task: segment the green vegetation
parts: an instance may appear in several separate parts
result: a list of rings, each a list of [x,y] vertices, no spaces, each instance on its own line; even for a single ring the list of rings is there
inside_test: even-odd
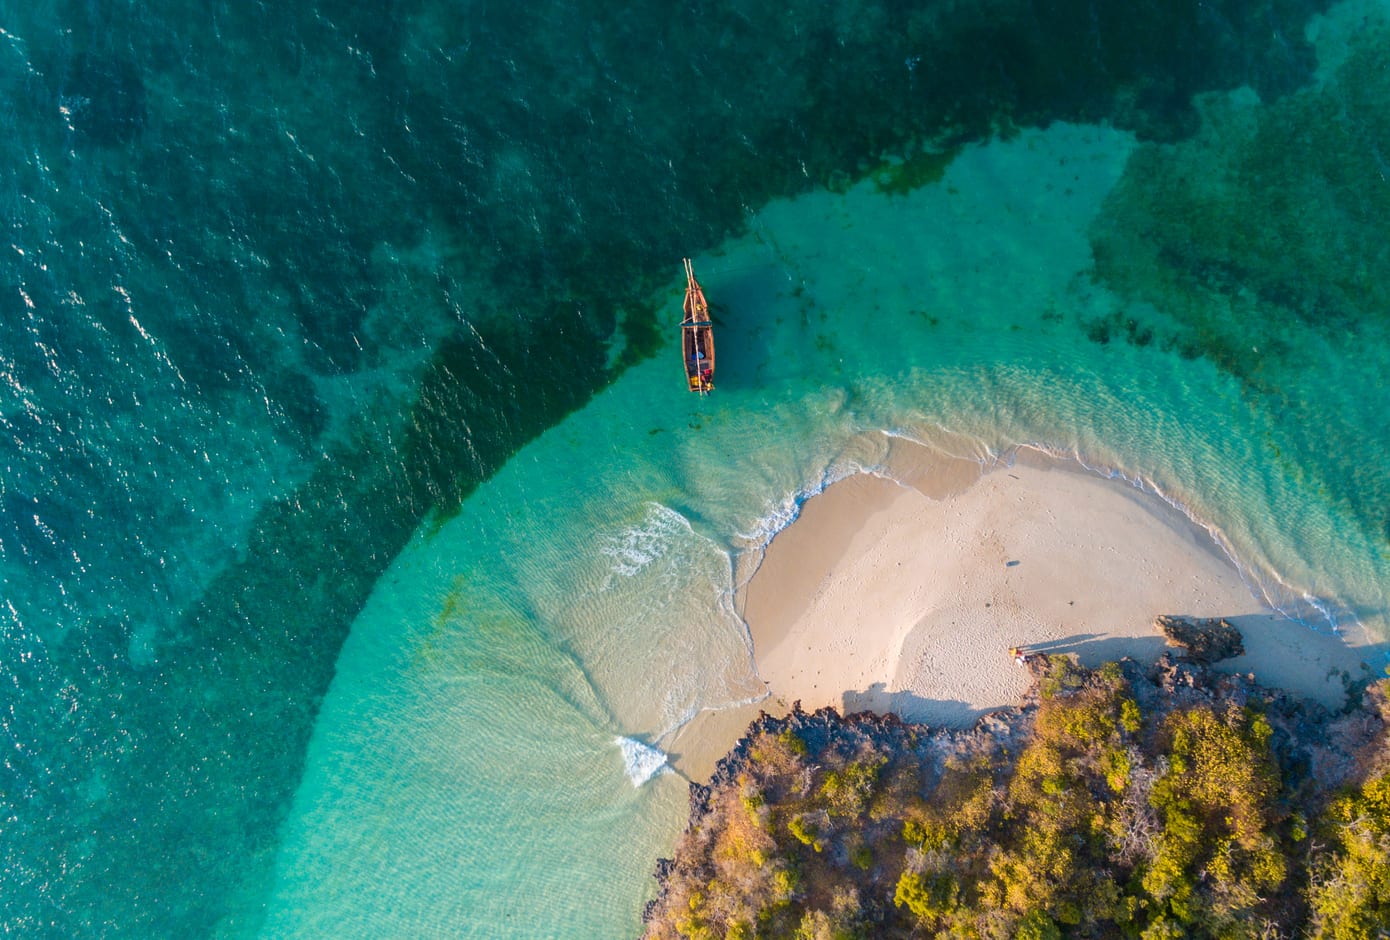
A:
[[[1388,682],[1366,693],[1368,711],[1333,717],[1238,679],[1164,661],[1147,673],[1129,661],[1088,672],[1062,656],[1039,661],[1036,697],[1027,707],[968,732],[935,731],[876,716],[841,717],[831,710],[759,720],[699,797],[706,808],[684,838],[648,915],[647,938],[838,938],[1285,937],[1371,938],[1390,930],[1390,756],[1385,723]]]
[[[1372,936],[1390,924],[1390,775],[1382,774],[1359,789],[1334,801],[1324,819],[1324,834],[1330,846],[1330,854],[1316,864],[1310,899],[1318,935],[1339,939]]]

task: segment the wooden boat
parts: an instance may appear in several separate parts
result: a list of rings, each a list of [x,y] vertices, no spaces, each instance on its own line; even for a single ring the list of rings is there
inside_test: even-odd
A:
[[[684,259],[687,280],[682,327],[682,350],[689,391],[706,394],[713,390],[713,378],[715,363],[715,353],[709,309],[704,293],[694,275],[690,259]]]

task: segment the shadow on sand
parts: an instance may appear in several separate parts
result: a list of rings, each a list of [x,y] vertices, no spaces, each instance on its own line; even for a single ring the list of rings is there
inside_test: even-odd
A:
[[[896,713],[906,721],[940,727],[968,728],[984,715],[998,710],[998,707],[978,708],[965,701],[927,698],[910,692],[888,692],[884,683],[878,681],[866,689],[846,691],[842,697],[842,713],[846,715],[864,711]]]

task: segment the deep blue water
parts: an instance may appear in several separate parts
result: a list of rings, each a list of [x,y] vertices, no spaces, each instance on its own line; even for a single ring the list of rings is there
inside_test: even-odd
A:
[[[1336,80],[1324,77],[1306,25],[1326,4],[998,2],[963,11],[944,3],[786,6],[751,2],[635,5],[393,2],[169,4],[0,0],[0,205],[8,237],[0,252],[0,562],[5,588],[0,614],[0,859],[0,927],[26,937],[254,935],[277,841],[338,652],[374,581],[429,513],[443,519],[523,445],[666,343],[665,311],[651,300],[684,255],[713,250],[771,198],[848,184],[878,171],[886,154],[908,157],[900,186],[933,185],[933,153],[1058,120],[1115,125],[1142,143],[1093,235],[1097,280],[1133,304],[1111,314],[1059,312],[1085,344],[1160,348],[1234,378],[1244,412],[1288,417],[1261,443],[1286,479],[1350,519],[1346,541],[1378,571],[1390,540],[1390,464],[1377,458],[1389,431],[1378,375],[1387,347],[1384,154],[1390,153],[1384,44],[1350,42]],[[1233,117],[1204,132],[1194,95],[1244,87],[1262,103],[1261,118]],[[1329,374],[1346,381],[1345,395],[1322,395]]]

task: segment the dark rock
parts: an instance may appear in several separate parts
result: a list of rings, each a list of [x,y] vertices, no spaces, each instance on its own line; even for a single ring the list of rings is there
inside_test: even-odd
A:
[[[1168,644],[1185,650],[1187,659],[1192,662],[1211,663],[1241,655],[1245,652],[1241,632],[1226,620],[1214,618],[1198,619],[1177,616],[1161,615],[1155,619],[1155,629],[1164,635]]]
[[[692,781],[689,785],[690,801],[690,810],[687,824],[692,828],[697,826],[710,811],[710,801],[713,789],[726,782],[722,775],[716,774],[710,785],[703,785]],[[729,774],[727,779],[732,779],[733,775]],[[716,769],[728,769],[723,767],[721,761],[721,767]],[[727,756],[724,761],[728,760]]]
[[[781,797],[768,796],[769,803],[784,797],[792,807],[805,796],[812,774],[827,766],[840,767],[868,752],[911,766],[919,793],[933,793],[951,765],[990,766],[996,787],[1005,787],[1032,734],[1043,700],[1036,681],[1021,706],[997,710],[980,718],[971,729],[944,729],[909,723],[896,715],[865,712],[842,715],[831,707],[808,713],[798,704],[783,718],[761,713],[730,753],[719,762],[707,787],[692,783],[690,823],[674,858],[656,862],[657,897],[642,912],[650,937],[674,935],[653,930],[652,924],[671,923],[673,897],[687,902],[691,885],[711,884],[719,874],[713,860],[721,828],[728,825],[728,808],[740,805],[726,796],[742,787],[741,774],[757,769],[750,751],[755,737],[793,733],[805,745],[795,777],[808,782],[785,784]],[[1251,674],[1225,674],[1192,657],[1196,654],[1218,658],[1242,653],[1241,635],[1225,621],[1162,617],[1156,624],[1172,644],[1189,651],[1183,659],[1165,651],[1153,664],[1123,658],[1116,664],[1144,718],[1144,729],[1133,741],[1161,739],[1161,731],[1177,713],[1199,708],[1244,723],[1243,710],[1255,712],[1266,726],[1271,757],[1291,785],[1288,795],[1305,819],[1312,819],[1334,791],[1390,764],[1390,749],[1383,732],[1390,719],[1390,691],[1379,685],[1367,689],[1363,708],[1333,714],[1317,703],[1258,685]],[[885,894],[865,894],[860,923],[877,926],[872,935],[897,936],[898,911],[885,900],[892,895],[891,879]],[[1111,689],[1114,677],[1072,664],[1071,688],[1048,695],[1075,694],[1099,683]],[[1061,665],[1038,654],[1034,680],[1055,676],[1043,664]],[[829,854],[842,869],[849,866],[844,849]],[[885,833],[871,834],[871,820],[861,832],[868,844]],[[1147,780],[1163,771],[1150,761]],[[887,839],[898,839],[898,830],[890,828]]]

